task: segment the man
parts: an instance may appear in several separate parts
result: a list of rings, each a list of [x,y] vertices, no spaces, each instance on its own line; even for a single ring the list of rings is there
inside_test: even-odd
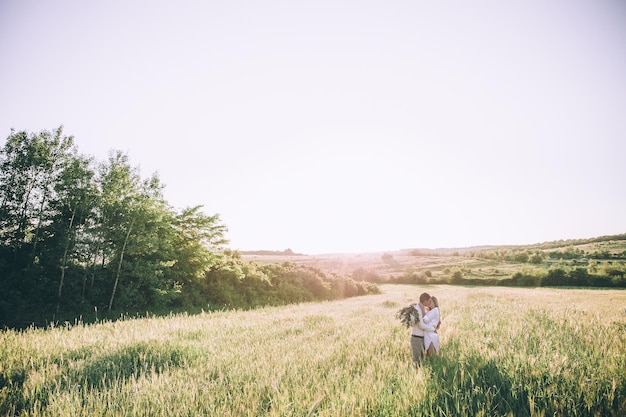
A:
[[[413,360],[416,365],[420,364],[424,356],[425,351],[424,340],[424,331],[435,331],[435,327],[426,325],[423,321],[423,315],[424,317],[426,307],[432,308],[432,303],[431,296],[427,293],[423,292],[420,296],[418,304],[414,306],[418,313],[419,321],[412,327],[411,334],[411,347]]]

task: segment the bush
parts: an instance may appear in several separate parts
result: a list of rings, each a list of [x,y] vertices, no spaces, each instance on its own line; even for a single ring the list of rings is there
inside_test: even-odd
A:
[[[461,270],[455,268],[451,275],[450,283],[455,284],[463,284],[463,274]]]
[[[605,274],[611,277],[624,277],[625,273],[625,271],[617,267],[613,266],[607,266],[603,269],[605,270]]]
[[[541,285],[544,286],[563,286],[567,285],[567,275],[565,271],[559,267],[555,269],[551,269],[543,279],[542,278]]]
[[[356,281],[381,282],[382,280],[380,274],[374,270],[370,270],[360,267],[352,272],[352,279]]]
[[[536,276],[526,273],[518,272],[513,275],[511,281],[512,285],[520,287],[534,287],[538,286],[541,280],[541,277]]]
[[[577,268],[569,272],[568,277],[569,275],[569,283],[566,285],[579,286],[589,286],[589,276],[587,268]]]
[[[520,253],[516,253],[513,258],[515,262],[523,263],[527,263],[529,260],[529,254],[526,252],[518,252]]]
[[[613,280],[609,276],[603,275],[589,275],[588,285],[595,287],[610,287],[614,286]]]

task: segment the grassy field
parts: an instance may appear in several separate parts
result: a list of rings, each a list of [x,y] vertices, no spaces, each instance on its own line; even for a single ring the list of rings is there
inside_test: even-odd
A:
[[[338,301],[238,311],[127,320],[89,325],[69,325],[48,330],[4,331],[0,334],[0,415],[59,416],[515,416],[626,416],[626,290],[569,290],[438,286],[418,287],[383,284],[381,294]],[[443,311],[442,352],[416,369],[411,363],[408,330],[401,327],[394,313],[416,299],[423,289],[438,296]]]
[[[350,277],[357,269],[374,272],[383,279],[392,276],[399,276],[411,271],[420,271],[431,270],[434,276],[441,275],[445,269],[460,267],[475,269],[493,267],[502,267],[501,263],[488,260],[484,260],[448,254],[432,255],[424,254],[415,257],[404,252],[375,252],[371,253],[333,254],[289,256],[263,255],[243,255],[244,259],[259,263],[275,263],[290,262],[319,269],[329,273],[333,273]],[[391,255],[391,259],[384,261],[384,255]]]
[[[626,249],[626,241],[621,239],[598,242],[573,244],[554,242],[546,249],[542,249],[542,244],[521,246],[516,249],[530,253],[545,252],[551,254],[571,251],[576,254],[575,258],[562,259],[558,257],[551,258],[547,257],[537,263],[512,261],[488,256],[489,252],[498,251],[503,254],[512,248],[504,246],[482,247],[451,249],[440,249],[404,250],[383,252],[304,255],[285,255],[284,253],[244,254],[243,258],[260,264],[290,262],[319,269],[326,272],[346,276],[354,276],[358,280],[366,280],[378,282],[387,282],[394,279],[427,273],[431,283],[449,283],[453,273],[458,270],[465,279],[503,279],[510,278],[517,273],[538,276],[544,275],[552,268],[558,267],[567,270],[580,267],[586,268],[593,272],[602,271],[604,267],[609,266],[626,270],[626,263],[623,258],[603,259],[595,259],[582,263],[577,259],[600,253],[615,254],[623,254]]]

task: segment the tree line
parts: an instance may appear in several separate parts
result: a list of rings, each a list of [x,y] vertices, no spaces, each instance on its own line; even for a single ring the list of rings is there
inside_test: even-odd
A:
[[[137,168],[131,165],[128,155],[113,150],[106,161],[99,161],[79,153],[73,137],[65,135],[60,127],[54,130],[35,133],[12,130],[0,152],[0,326],[18,327],[78,316],[112,317],[121,312],[137,312],[234,307],[241,308],[265,304],[337,298],[376,291],[375,287],[293,265],[257,266],[243,262],[236,252],[227,250],[226,228],[218,215],[206,215],[200,206],[178,209],[171,207],[163,196],[164,186],[156,174],[144,179]]]
[[[372,282],[384,282],[406,284],[439,284],[462,285],[491,286],[534,287],[593,287],[616,288],[626,288],[626,269],[619,265],[606,265],[601,268],[591,265],[587,267],[576,267],[572,268],[558,267],[552,267],[546,271],[537,270],[533,271],[518,271],[507,277],[492,277],[488,276],[476,277],[467,277],[469,270],[457,267],[446,271],[446,275],[434,276],[430,270],[418,272],[409,272],[399,276],[393,276],[385,280],[377,279]]]
[[[587,239],[565,240],[522,246],[505,246],[488,249],[467,251],[464,256],[503,261],[540,264],[549,259],[576,260],[582,259],[607,260],[626,260],[626,250],[622,250],[626,238],[626,234],[618,234]]]

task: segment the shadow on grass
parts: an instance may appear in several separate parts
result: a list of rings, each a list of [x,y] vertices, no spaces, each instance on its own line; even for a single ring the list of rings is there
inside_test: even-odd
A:
[[[28,371],[23,368],[0,371],[0,415],[16,415],[29,414],[47,407],[50,398],[55,392],[86,388],[86,393],[94,389],[105,389],[133,378],[166,372],[173,369],[188,366],[193,362],[195,356],[193,352],[179,346],[153,341],[128,345],[107,355],[91,356],[89,351],[68,352],[65,356],[73,359],[69,361],[53,360],[55,364],[61,368],[61,372],[46,383],[27,389]],[[71,368],[69,363],[82,363],[79,367]]]
[[[515,385],[513,379],[499,368],[494,360],[483,358],[477,355],[459,357],[454,353],[460,350],[453,345],[446,347],[446,353],[427,358],[423,365],[429,370],[434,391],[434,395],[428,396],[425,406],[433,415],[471,416],[475,415],[496,416],[514,415],[518,417],[531,416],[529,399],[526,392]]]
[[[91,387],[101,388],[109,386],[113,383],[122,381],[131,377],[138,378],[147,374],[160,374],[166,370],[183,366],[189,362],[190,358],[189,352],[180,347],[165,343],[151,342],[144,342],[127,346],[108,355],[95,357],[86,361],[82,367],[76,370],[71,379],[79,383],[83,383]]]
[[[423,404],[417,405],[410,415],[431,416],[445,415],[456,416],[504,416],[529,417],[533,415],[620,416],[626,415],[626,381],[622,379],[607,379],[599,394],[591,388],[586,389],[577,385],[577,380],[559,378],[545,370],[538,369],[523,374],[512,374],[498,365],[497,360],[482,357],[476,354],[461,355],[458,342],[448,343],[443,354],[427,358],[422,365],[430,376],[430,393]]]

